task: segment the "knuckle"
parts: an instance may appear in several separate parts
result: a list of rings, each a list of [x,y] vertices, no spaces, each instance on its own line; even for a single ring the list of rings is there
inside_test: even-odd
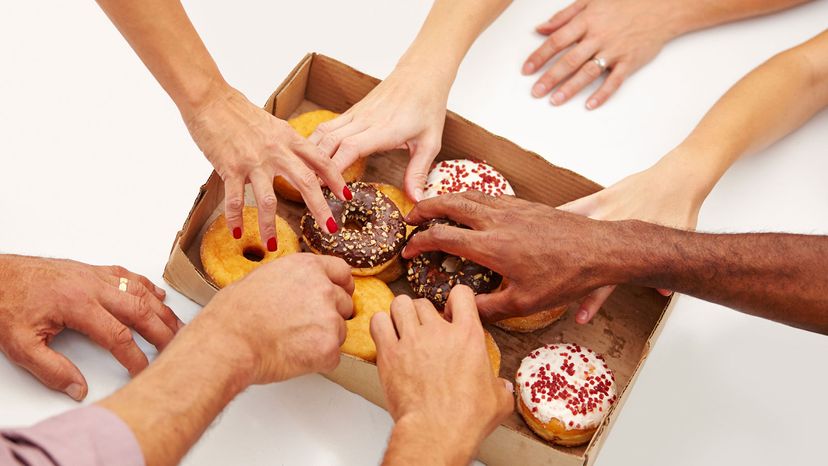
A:
[[[318,179],[315,173],[306,169],[299,177],[299,183],[301,188],[307,189],[311,189],[319,186]]]
[[[597,79],[602,73],[602,71],[598,65],[592,62],[588,62],[583,68],[584,74],[590,78]]]
[[[238,212],[244,209],[244,200],[241,196],[237,197],[229,198],[226,203],[226,209],[232,212]]]
[[[262,197],[259,201],[259,208],[268,212],[275,211],[277,207],[277,199],[274,193],[268,193]]]
[[[337,141],[335,136],[331,133],[327,133],[327,131],[323,131],[324,136],[321,139],[318,146],[326,149],[331,150],[337,146]],[[317,131],[321,130],[321,124],[317,129]]]
[[[152,308],[151,301],[147,293],[146,292],[139,298],[137,307],[133,314],[136,321],[148,321],[154,316],[154,312]]]
[[[110,349],[115,348],[121,348],[129,346],[133,342],[133,338],[132,333],[130,329],[124,325],[118,325],[113,328],[110,344]]]
[[[562,61],[566,68],[571,69],[575,69],[579,67],[583,62],[582,57],[573,53],[569,53],[564,56],[561,61]]]

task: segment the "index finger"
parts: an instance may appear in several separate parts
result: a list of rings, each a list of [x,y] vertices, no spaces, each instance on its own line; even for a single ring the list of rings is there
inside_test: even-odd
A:
[[[354,281],[351,266],[346,263],[343,259],[337,257],[325,255],[318,255],[316,257],[331,282],[341,287],[352,296],[354,289]]]
[[[476,191],[469,191],[464,193],[446,194],[424,200],[417,203],[405,219],[407,223],[416,225],[432,219],[446,218],[470,227],[478,231],[489,225],[488,220],[491,208],[489,204],[496,199]]]
[[[411,236],[402,252],[404,258],[409,259],[425,252],[434,251],[442,251],[449,254],[466,258],[491,269],[493,264],[490,254],[491,245],[486,241],[487,233],[445,225],[439,224],[433,226],[427,230],[419,232]]]

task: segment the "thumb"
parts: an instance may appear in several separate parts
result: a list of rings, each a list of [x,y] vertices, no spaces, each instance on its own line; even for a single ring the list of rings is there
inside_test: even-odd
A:
[[[28,371],[41,381],[44,385],[54,390],[64,392],[76,401],[81,401],[86,397],[88,390],[87,382],[77,367],[66,357],[50,348],[44,343],[40,343],[21,353],[8,355],[11,360]]]
[[[503,378],[498,378],[495,383],[503,388],[498,391],[498,401],[500,417],[501,421],[514,411],[514,388],[512,382]]]
[[[600,309],[615,289],[614,285],[610,286],[604,286],[593,291],[581,302],[580,307],[576,315],[576,322],[580,324],[585,324],[589,322]]]
[[[510,317],[510,310],[516,309],[513,299],[513,293],[510,292],[511,288],[505,290],[497,291],[492,293],[478,294],[475,299],[477,306],[478,312],[482,321],[489,322],[495,322]]]
[[[404,179],[404,190],[407,195],[416,202],[423,200],[424,195],[423,191],[431,165],[440,150],[440,143],[422,141],[413,143],[410,155],[410,160],[405,172]]]

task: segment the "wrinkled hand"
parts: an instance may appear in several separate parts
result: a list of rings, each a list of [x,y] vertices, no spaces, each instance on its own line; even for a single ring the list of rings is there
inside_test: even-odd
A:
[[[80,370],[67,358],[49,347],[50,341],[66,327],[82,333],[107,350],[134,376],[148,365],[147,358],[133,339],[130,326],[161,351],[183,325],[169,308],[163,304],[165,293],[146,278],[118,266],[93,266],[73,261],[19,256],[0,256],[0,344],[0,348],[10,360],[26,369],[48,387],[65,393],[76,400],[82,400],[87,395],[88,385]],[[118,290],[121,277],[128,279],[126,292]]]
[[[617,90],[626,78],[653,59],[668,41],[678,35],[679,31],[671,20],[676,5],[658,0],[577,0],[535,28],[538,32],[548,37],[541,46],[530,55],[523,67],[523,74],[531,74],[542,68],[545,64],[560,54],[557,60],[538,80],[531,91],[535,97],[543,97],[560,85],[551,97],[551,102],[556,105],[563,104],[591,83],[603,75],[603,70],[591,60],[595,57],[604,58],[609,72],[602,85],[587,100],[586,107],[591,110],[600,106]]]
[[[508,285],[499,291],[476,296],[476,303],[483,320],[496,321],[511,317],[528,315],[546,308],[569,303],[604,285],[619,283],[603,275],[607,252],[613,234],[610,222],[601,222],[561,211],[546,205],[518,199],[511,196],[491,197],[476,191],[469,191],[459,194],[448,194],[425,200],[417,204],[405,219],[408,223],[418,224],[433,218],[448,218],[471,228],[467,229],[438,225],[411,237],[402,253],[403,257],[410,258],[426,251],[441,250],[447,253],[467,258],[501,274]]]
[[[414,200],[423,199],[423,188],[432,162],[440,150],[449,88],[451,80],[439,76],[444,72],[401,65],[363,99],[337,118],[321,124],[308,139],[317,145],[325,155],[332,158],[340,172],[360,157],[368,156],[378,151],[406,148],[410,151],[410,161],[405,173],[404,182],[405,193]]]
[[[350,266],[340,259],[330,256],[307,254],[292,254],[258,268],[248,276],[219,292],[191,325],[194,331],[200,331],[223,345],[227,351],[237,356],[248,366],[250,377],[249,383],[258,384],[277,382],[305,374],[333,370],[340,361],[340,347],[346,336],[345,320],[353,314],[352,294],[354,287]]]
[[[187,126],[194,140],[223,180],[225,189],[225,210],[228,227],[235,238],[241,238],[243,229],[244,186],[247,182],[251,183],[259,212],[259,230],[263,245],[271,252],[277,249],[275,221],[277,202],[273,186],[275,175],[283,176],[300,192],[317,223],[325,228],[332,215],[322,193],[319,178],[341,199],[345,200],[345,181],[333,162],[315,146],[296,133],[286,121],[277,118],[254,105],[237,91],[230,89],[222,92],[187,120]]]
[[[451,448],[459,449],[467,446],[472,454],[482,441],[514,409],[510,383],[493,375],[486,349],[483,329],[474,302],[474,296],[470,288],[460,285],[452,290],[447,303],[447,311],[451,313],[452,322],[446,321],[426,299],[412,301],[408,296],[399,296],[392,302],[391,313],[377,313],[371,321],[371,333],[377,347],[377,365],[389,412],[396,423],[411,422],[420,428],[420,435],[436,434],[442,439],[450,439]]]
[[[706,195],[707,191],[697,189],[697,184],[692,182],[692,177],[688,171],[676,165],[669,156],[651,168],[627,177],[610,187],[593,194],[561,206],[560,209],[599,220],[624,220],[633,219],[675,228],[687,230],[695,229],[700,209]],[[579,323],[587,323],[592,319],[614,290],[616,286],[606,286],[595,290],[582,300],[575,319]],[[671,292],[667,290],[657,290],[667,297]]]

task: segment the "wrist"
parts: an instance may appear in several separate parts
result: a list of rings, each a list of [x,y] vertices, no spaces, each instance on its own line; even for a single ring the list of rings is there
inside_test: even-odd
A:
[[[713,148],[701,148],[688,144],[682,144],[671,151],[656,163],[653,168],[675,188],[681,191],[681,195],[699,208],[723,175],[729,166],[721,155]]]
[[[173,97],[174,100],[184,121],[189,125],[189,122],[206,110],[214,106],[219,102],[224,101],[239,93],[225,81],[219,78],[210,78],[204,82],[193,84],[182,95]]]
[[[395,424],[389,444],[393,442],[411,448],[417,448],[417,455],[424,459],[423,454],[428,456],[429,461],[422,461],[423,464],[466,465],[475,457],[478,448],[484,437],[484,433],[475,431],[468,425],[454,426],[436,420],[434,416],[429,416],[424,413],[409,413],[400,418]]]

